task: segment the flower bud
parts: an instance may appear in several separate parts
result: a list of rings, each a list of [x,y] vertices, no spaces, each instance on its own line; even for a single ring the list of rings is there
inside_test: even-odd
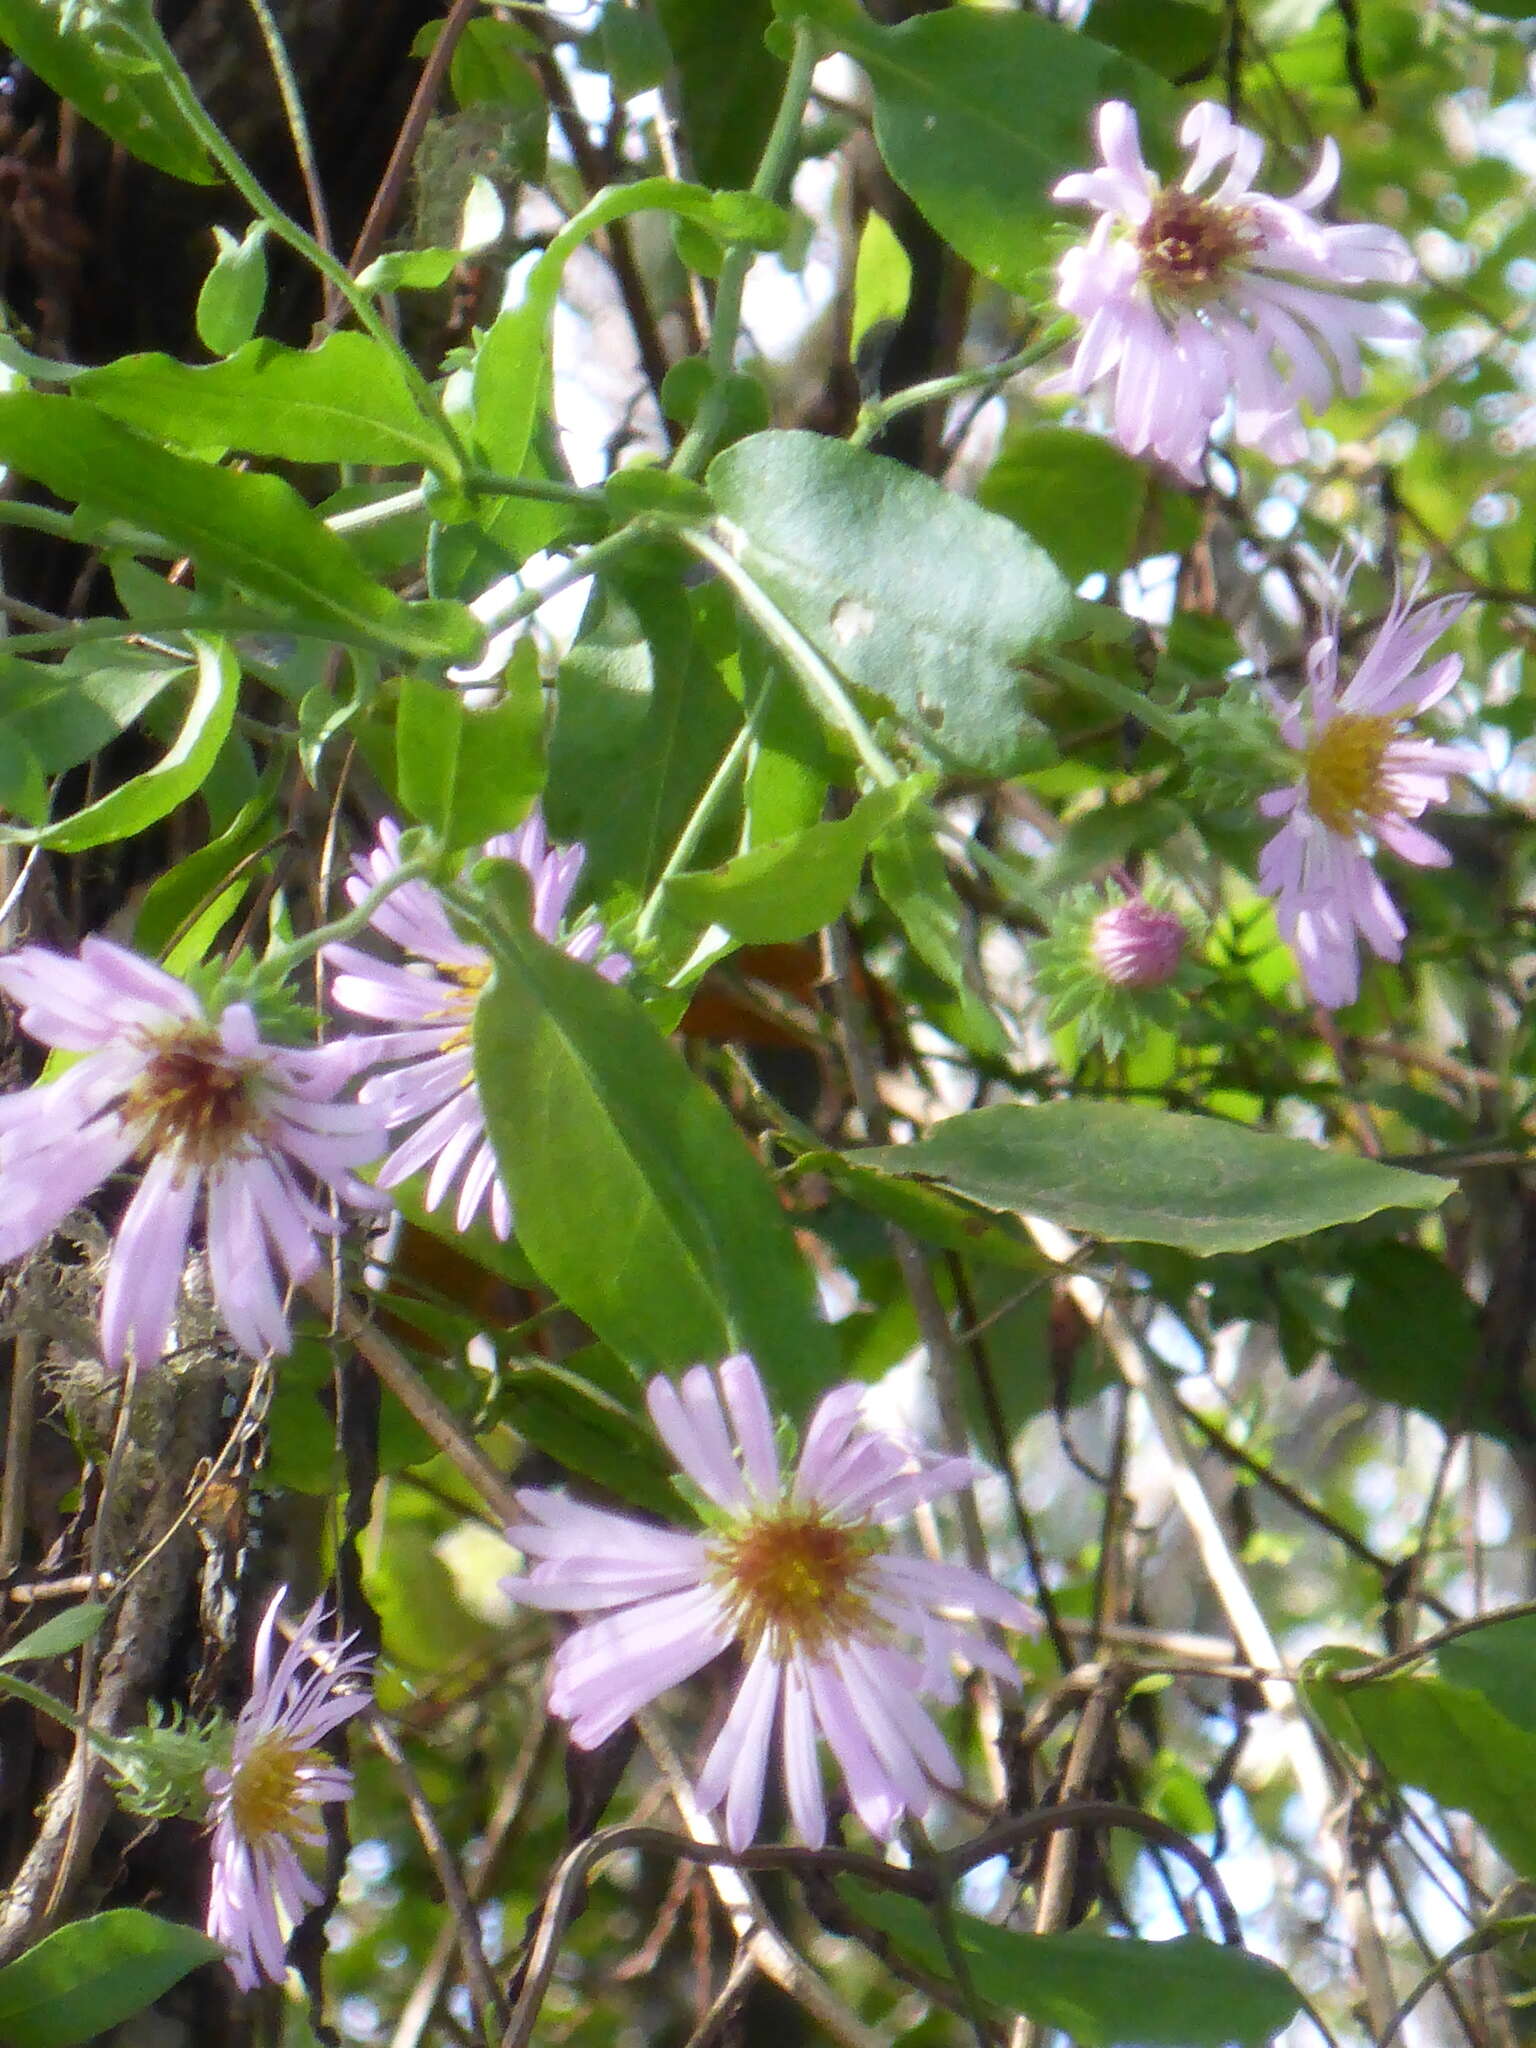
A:
[[[1142,990],[1161,987],[1174,977],[1180,966],[1188,937],[1183,920],[1174,912],[1157,908],[1138,894],[1101,912],[1092,924],[1089,946],[1091,957],[1104,979],[1119,988]]]

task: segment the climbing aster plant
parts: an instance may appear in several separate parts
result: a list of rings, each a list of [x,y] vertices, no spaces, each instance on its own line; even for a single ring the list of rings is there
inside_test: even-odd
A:
[[[331,9],[0,0],[0,1262],[0,2045],[55,2048],[101,2040],[778,2044],[1509,2043],[1523,2038],[1535,1878],[1530,1314],[1532,505],[1530,9],[1400,0],[568,0],[335,0]]]

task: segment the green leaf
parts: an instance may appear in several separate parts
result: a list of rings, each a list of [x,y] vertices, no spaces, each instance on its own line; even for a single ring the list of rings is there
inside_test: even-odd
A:
[[[211,353],[222,356],[232,353],[251,339],[261,318],[269,286],[265,247],[267,222],[253,222],[239,242],[222,226],[214,226],[218,254],[199,293],[194,322],[199,338]]]
[[[222,1946],[198,1930],[159,1919],[135,1908],[105,1912],[59,1929],[0,1971],[0,2039],[7,2048],[73,2048],[94,2040],[142,2010],[199,1965],[222,1957]]]
[[[615,886],[646,892],[653,886],[718,763],[741,726],[741,714],[720,673],[733,648],[733,621],[721,592],[704,590],[691,594],[657,580],[625,577],[606,581],[589,608],[580,636],[560,669],[546,806],[552,832],[586,844],[585,886],[600,899]],[[730,845],[706,836],[705,857]]]
[[[1499,1387],[1484,1367],[1485,1354],[1476,1308],[1442,1258],[1417,1244],[1381,1243],[1364,1248],[1353,1262],[1355,1278],[1343,1315],[1337,1364],[1350,1378],[1377,1399],[1416,1409],[1456,1432],[1471,1429],[1524,1442],[1529,1428],[1522,1400]]]
[[[185,720],[174,743],[155,766],[65,820],[35,828],[0,827],[0,843],[38,844],[70,853],[130,837],[168,815],[202,786],[231,730],[238,698],[240,667],[226,641],[189,635],[198,654],[198,681]]]
[[[449,848],[476,846],[520,823],[543,785],[543,703],[536,651],[531,639],[520,642],[503,678],[503,694],[491,707],[469,708],[459,692],[415,677],[403,681],[396,731],[398,788],[402,802],[423,822],[432,825]]]
[[[92,645],[72,649],[58,662],[0,658],[0,752],[19,745],[31,751],[47,776],[57,776],[88,759],[129,728],[162,691],[188,674],[188,663],[149,657],[132,648]]]
[[[384,644],[421,658],[464,661],[479,651],[481,631],[464,606],[436,601],[408,605],[364,574],[341,539],[324,526],[291,486],[277,477],[216,468],[156,445],[80,399],[16,392],[0,395],[0,458],[65,499],[97,507],[159,534],[172,552],[189,554],[204,568],[281,607],[294,624]]]
[[[733,0],[728,19],[722,17],[719,0],[657,0],[657,11],[676,65],[680,118],[699,175],[707,184],[724,187],[749,184],[770,132],[786,69],[763,42],[774,13],[768,0]]]
[[[1224,36],[1224,18],[1219,7],[1202,0],[1160,0],[1156,7],[1148,7],[1145,0],[1094,0],[1089,26],[1093,39],[1145,64],[1163,76],[1178,81],[1197,73],[1214,59]]]
[[[110,6],[82,4],[67,9],[59,0],[0,0],[0,38],[14,55],[107,136],[137,158],[185,181],[208,185],[216,177],[206,149],[177,106],[163,76],[112,20]]]
[[[1046,1935],[1021,1934],[956,1912],[951,1927],[976,1993],[993,2007],[1062,2031],[1085,2048],[1262,2048],[1299,2012],[1300,1997],[1280,1968],[1244,1950],[1189,1935],[1158,1942],[1108,1937],[1082,1930]],[[838,1887],[856,1910],[915,1962],[950,1982],[954,1977],[930,1907],[859,1882],[840,1879]]]
[[[853,304],[850,332],[850,355],[857,363],[863,341],[874,329],[899,323],[906,314],[912,286],[912,263],[907,251],[883,215],[872,210],[867,217],[859,239],[855,268]]]
[[[73,390],[115,418],[155,435],[199,447],[213,446],[300,462],[425,466],[452,473],[458,467],[453,448],[440,422],[424,416],[414,401],[398,356],[371,336],[338,331],[311,350],[293,350],[269,341],[252,341],[220,363],[193,368],[163,354],[129,355],[76,377]]]
[[[1308,1697],[1337,1739],[1377,1762],[1395,1782],[1421,1790],[1442,1805],[1471,1815],[1485,1831],[1494,1848],[1523,1876],[1536,1878],[1536,1735],[1508,1719],[1482,1692],[1421,1672],[1391,1676],[1342,1688],[1331,1682],[1331,1672],[1342,1667],[1342,1654],[1317,1653],[1320,1661],[1309,1670]]]
[[[654,176],[604,190],[579,211],[553,239],[526,276],[522,303],[501,313],[477,353],[474,372],[474,415],[477,442],[490,465],[506,474],[520,474],[529,449],[542,391],[547,328],[557,301],[566,261],[594,234],[621,217],[644,211],[662,211],[694,222],[723,243],[738,241],[767,250],[781,245],[790,219],[783,209],[746,191],[710,192],[703,187]]]
[[[872,873],[877,891],[896,917],[917,956],[957,997],[970,1044],[978,1051],[1005,1058],[1011,1049],[1007,1031],[970,980],[970,952],[964,909],[934,839],[931,816],[908,817],[886,834],[873,852]]]
[[[1113,577],[1132,561],[1146,509],[1149,485],[1146,469],[1100,436],[1061,427],[1038,427],[1010,432],[977,491],[976,501],[1035,538],[1074,586],[1096,571]]]
[[[875,842],[933,788],[932,777],[918,777],[860,798],[846,819],[818,823],[792,837],[761,844],[713,871],[678,874],[667,885],[667,907],[702,925],[718,923],[745,945],[770,944],[804,936],[832,922],[848,906],[861,877],[865,860]]]
[[[387,252],[374,260],[359,275],[356,281],[359,289],[372,293],[382,293],[403,290],[435,290],[445,284],[462,259],[459,250],[443,247],[423,248]]]
[[[254,858],[282,835],[275,799],[286,764],[278,756],[267,770],[257,794],[243,805],[223,832],[157,877],[145,893],[134,928],[134,946],[143,953],[160,957],[183,926],[221,898],[237,868],[249,884],[270,870],[270,862]]]
[[[520,1434],[566,1468],[650,1512],[672,1520],[679,1504],[653,1430],[630,1409],[622,1408],[584,1377],[582,1369],[596,1347],[589,1347],[558,1366],[544,1361],[518,1360],[503,1371],[498,1380],[497,1408]]]
[[[1039,1216],[1107,1241],[1164,1244],[1203,1254],[1249,1251],[1393,1208],[1434,1208],[1453,1191],[1453,1183],[1216,1120],[1123,1103],[1076,1100],[1034,1106],[1004,1105],[963,1113],[939,1124],[931,1136],[905,1145],[860,1149],[849,1155],[853,1163],[938,1182],[989,1208]]]
[[[104,1603],[86,1602],[53,1615],[18,1642],[0,1652],[0,1666],[50,1659],[66,1655],[80,1647],[98,1632],[109,1610]]]
[[[828,1151],[811,1151],[795,1160],[794,1173],[824,1173],[850,1201],[926,1242],[1002,1266],[1012,1273],[1021,1272],[1049,1275],[1056,1269],[1014,1225],[998,1225],[986,1211],[964,1204],[928,1182],[901,1179],[853,1163],[848,1156]]]
[[[1043,730],[1025,707],[1019,667],[1067,633],[1076,612],[1071,590],[1047,555],[1010,525],[900,464],[812,433],[775,431],[753,436],[718,455],[709,469],[709,488],[732,531],[726,536],[742,564],[837,670],[897,708],[930,748],[958,767],[1005,775],[1031,756],[1036,766],[1049,747]]]
[[[49,791],[43,768],[36,755],[23,739],[11,732],[5,732],[0,744],[0,814],[9,813],[35,825],[45,818],[49,805]]]
[[[680,1368],[742,1349],[752,1352],[777,1403],[798,1414],[833,1376],[832,1335],[813,1313],[811,1282],[772,1184],[752,1156],[724,1106],[657,1034],[628,994],[536,937],[528,927],[526,877],[509,862],[482,869],[494,925],[489,934],[497,970],[475,1011],[475,1068],[493,1144],[512,1199],[522,1247],[539,1273],[596,1335],[639,1370]]]
[[[819,4],[806,8],[867,71],[874,89],[876,139],[888,170],[942,236],[985,277],[1015,292],[1038,292],[1043,257],[1042,220],[1055,215],[1050,189],[1064,173],[1092,166],[1091,116],[1106,99],[1128,100],[1145,115],[1149,141],[1174,128],[1178,102],[1158,76],[1085,35],[1025,12],[952,7],[885,30],[858,10]]]
[[[617,99],[626,101],[663,83],[669,71],[672,59],[665,32],[646,8],[629,4],[629,0],[605,0],[598,27],[598,45]],[[721,179],[722,183],[739,182],[733,179]]]
[[[1436,1652],[1436,1662],[1442,1675],[1455,1686],[1476,1690],[1511,1723],[1528,1734],[1536,1735],[1536,1614],[1520,1614],[1502,1620],[1495,1614],[1486,1625],[1443,1643]]]

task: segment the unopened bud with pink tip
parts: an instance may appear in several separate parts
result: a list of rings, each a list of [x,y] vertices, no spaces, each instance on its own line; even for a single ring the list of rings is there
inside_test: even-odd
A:
[[[1175,977],[1183,960],[1188,936],[1184,922],[1173,910],[1159,909],[1139,893],[1100,912],[1093,922],[1089,944],[1091,958],[1105,979],[1118,988],[1138,990],[1161,988]]]
[[[1191,958],[1192,936],[1184,918],[1164,901],[1148,897],[1126,876],[1114,901],[1095,888],[1072,890],[1053,908],[1049,928],[1031,949],[1032,976],[1052,1028],[1074,1027],[1080,1050],[1098,1046],[1109,1058],[1139,1041],[1150,1028],[1177,1030],[1186,997],[1209,979],[1209,971]]]

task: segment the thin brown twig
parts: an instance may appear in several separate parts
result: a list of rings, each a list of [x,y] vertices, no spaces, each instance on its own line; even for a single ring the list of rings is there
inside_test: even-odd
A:
[[[540,1919],[517,2007],[501,2048],[528,2048],[556,1964],[563,1937],[596,1867],[625,1849],[666,1855],[743,1874],[781,1872],[803,1879],[850,1877],[930,1906],[968,1871],[989,1860],[1064,1830],[1123,1829],[1156,1843],[1182,1858],[1200,1879],[1228,1946],[1242,1948],[1241,1924],[1214,1862],[1170,1824],[1120,1802],[1094,1800],[1050,1808],[1001,1823],[970,1842],[936,1853],[924,1868],[902,1868],[873,1856],[840,1848],[759,1847],[738,1851],[652,1827],[623,1825],[601,1830],[570,1851],[557,1870]]]
[[[498,2027],[505,2028],[511,2015],[500,1986],[489,1967],[481,1941],[478,1916],[458,1864],[451,1853],[418,1778],[392,1729],[378,1711],[370,1711],[364,1719],[371,1741],[389,1763],[402,1788],[417,1833],[439,1880],[464,1965],[466,1988],[477,2010],[482,2040],[490,2037],[489,2021],[493,2014]]]
[[[13,1360],[6,1434],[4,1473],[0,1475],[0,1577],[8,1578],[19,1565],[24,1537],[27,1482],[35,1400],[37,1361],[37,1339],[30,1331],[17,1330],[13,1339]]]
[[[660,394],[670,363],[638,264],[627,222],[621,219],[609,222],[598,239],[598,247],[605,248],[633,335],[643,372],[660,408]],[[547,45],[534,54],[531,60],[543,84],[552,113],[561,130],[589,197],[611,180],[579,114],[569,101],[567,83]],[[670,433],[664,414],[661,421],[664,435]]]
[[[355,278],[375,257],[400,200],[439,89],[447,73],[455,48],[472,18],[479,12],[480,0],[454,0],[425,64],[351,256],[348,267]]]
[[[328,1318],[334,1313],[337,1327],[377,1374],[381,1381],[475,1490],[500,1527],[522,1519],[514,1489],[411,1366],[402,1351],[345,1296],[333,1302],[330,1287],[323,1278],[306,1282],[303,1291]]]
[[[1098,1777],[1130,1674],[1111,1667],[1087,1699],[1069,1750],[1058,1798],[1053,1804],[1069,1806],[1080,1801]],[[1034,1930],[1037,1935],[1057,1932],[1067,1924],[1077,1880],[1079,1845],[1076,1830],[1062,1830],[1049,1838],[1038,1890]],[[1036,2048],[1045,2031],[1037,2020],[1020,2020],[1015,2028],[1011,2048]]]
[[[1314,1524],[1362,1563],[1388,1580],[1401,1569],[1398,1562],[1380,1555],[1350,1529],[1275,1471],[1273,1467],[1234,1441],[1218,1427],[1175,1393],[1172,1397],[1185,1420],[1198,1431],[1216,1453],[1250,1475],[1301,1516]],[[1419,1596],[1445,1618],[1450,1619],[1450,1611],[1437,1597],[1427,1593]]]
[[[477,1905],[489,1894],[497,1865],[515,1837],[526,1813],[542,1762],[553,1746],[555,1728],[546,1714],[540,1713],[531,1722],[477,1851],[469,1860],[467,1888],[471,1906]],[[451,1919],[443,1924],[427,1961],[403,2006],[388,2048],[416,2048],[433,2020],[457,1943],[457,1930]]]
[[[1423,1660],[1451,1641],[1504,1621],[1536,1616],[1536,1601],[1527,1601],[1454,1622],[1435,1633],[1400,1651],[1370,1663],[1329,1673],[1330,1683],[1346,1688],[1366,1684],[1390,1676]]]

